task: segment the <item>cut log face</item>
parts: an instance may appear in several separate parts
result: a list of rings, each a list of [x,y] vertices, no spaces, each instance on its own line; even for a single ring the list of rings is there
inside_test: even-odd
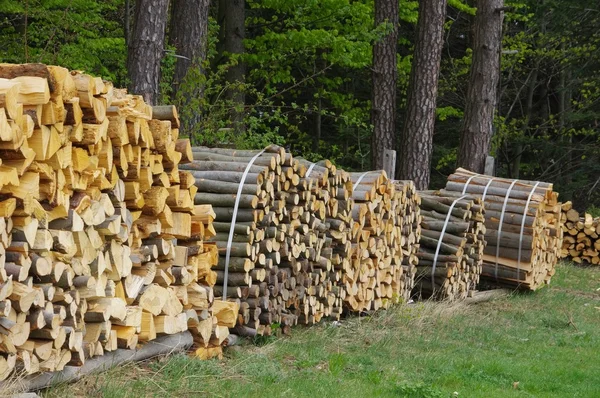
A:
[[[483,260],[482,279],[487,285],[514,287],[529,290],[534,290],[550,282],[557,260],[560,256],[563,237],[564,221],[561,217],[561,206],[558,202],[558,194],[552,190],[552,184],[543,182],[516,180],[479,175],[463,169],[459,169],[449,177],[443,194],[457,196],[465,193],[482,198],[485,206],[485,239],[487,245],[482,256]],[[564,218],[579,218],[571,208],[567,207]]]

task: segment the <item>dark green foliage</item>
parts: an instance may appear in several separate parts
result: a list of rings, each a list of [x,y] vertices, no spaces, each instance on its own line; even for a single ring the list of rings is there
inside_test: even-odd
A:
[[[82,70],[112,81],[118,86],[126,86],[126,49],[123,26],[124,14],[124,0],[0,0],[0,37],[2,37],[2,51],[0,57],[1,62],[23,63],[28,62],[39,62],[64,66],[70,69]]]
[[[232,56],[226,65],[217,57],[218,25],[214,18],[210,19],[207,60],[201,67],[190,70],[176,98],[172,96],[171,83],[175,58],[168,47],[162,65],[161,101],[185,105],[178,109],[183,119],[201,114],[200,122],[191,128],[190,134],[196,144],[236,146],[242,148],[258,148],[272,142],[287,146],[297,154],[315,160],[326,158],[349,170],[369,168],[370,162],[370,114],[372,45],[390,28],[384,24],[376,27],[373,23],[373,1],[367,0],[246,0],[246,53],[242,56]],[[600,116],[600,13],[585,2],[570,0],[506,0],[508,10],[505,17],[500,95],[492,151],[497,160],[497,173],[504,176],[553,181],[562,199],[573,199],[578,210],[600,205],[600,137],[598,123]],[[2,40],[1,62],[45,62],[82,70],[114,81],[116,86],[126,87],[125,0],[0,0],[0,36]],[[447,175],[454,170],[471,57],[472,2],[450,0],[440,81],[431,184],[434,188],[443,186]],[[410,70],[417,13],[417,1],[400,0],[400,16],[398,51],[398,132],[402,129],[407,83]],[[222,94],[230,88],[225,79],[228,67],[239,60],[246,63],[247,79],[238,89],[245,91],[244,132],[240,135],[232,134],[230,116],[235,105]]]

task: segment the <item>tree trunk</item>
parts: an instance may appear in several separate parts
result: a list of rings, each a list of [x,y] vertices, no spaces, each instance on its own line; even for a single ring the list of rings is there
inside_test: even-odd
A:
[[[419,18],[417,28],[417,36],[412,65],[408,91],[406,118],[402,135],[399,179],[413,179],[418,190],[425,190],[429,186],[433,136],[436,113],[436,103],[438,87],[438,81],[443,43],[444,24],[446,13],[446,0],[422,0],[419,7]]]
[[[317,99],[317,107],[316,111],[314,115],[314,119],[313,126],[314,124],[313,135],[313,143],[312,148],[313,152],[318,152],[321,138],[322,124],[322,118],[321,114],[322,110],[322,100],[320,96]]]
[[[530,78],[526,100],[526,106],[522,130],[521,128],[523,138],[527,135],[533,111],[533,99],[538,80],[538,74],[540,63],[538,59],[535,64],[535,69],[532,73]],[[524,149],[521,142],[517,142],[514,149],[515,156],[511,165],[511,178],[519,179],[520,174],[520,167],[522,155]]]
[[[182,56],[177,58],[173,79],[173,94],[176,94],[190,67],[201,67],[206,58],[206,52],[208,28],[209,0],[173,0],[170,32],[170,44],[176,48],[177,55]]]
[[[232,86],[226,92],[225,98],[230,101],[233,107],[231,114],[231,118],[234,130],[239,133],[244,130],[243,124],[245,99],[244,89],[238,85],[245,83],[245,66],[240,57],[244,52],[245,24],[245,0],[220,0],[218,13],[220,26],[221,31],[219,35],[223,40],[219,45],[221,64],[229,62],[237,55],[237,60],[234,65],[229,66],[226,75],[226,83]]]
[[[373,51],[373,65],[372,78],[373,82],[371,122],[373,126],[372,143],[372,167],[378,170],[383,168],[384,149],[395,149],[396,91],[397,73],[396,55],[398,31],[399,5],[397,0],[375,0],[375,25],[377,26],[383,23],[390,23],[392,28],[390,32],[379,41],[374,44]]]
[[[131,93],[142,95],[147,103],[153,105],[157,104],[159,98],[160,66],[163,54],[165,30],[167,19],[169,0],[137,0],[134,25],[128,48],[128,73],[130,81],[129,89]]]
[[[503,0],[478,0],[476,4],[477,8],[475,19],[475,30],[473,50],[473,56],[466,102],[463,127],[458,157],[458,166],[480,173],[484,172],[486,158],[488,154],[493,133],[493,123],[495,107],[497,99],[497,89],[499,77],[501,39],[502,41]]]
[[[177,99],[181,115],[181,133],[187,136],[191,136],[195,126],[200,121],[202,114],[199,109],[187,110],[189,103],[198,103],[198,99],[202,99],[204,92],[204,82],[200,80],[203,73],[203,64],[206,59],[208,28],[209,0],[173,0],[169,43],[176,48],[176,52],[179,56],[176,61],[173,79],[173,97]],[[188,72],[193,70],[195,79],[191,77],[181,95],[177,95]]]

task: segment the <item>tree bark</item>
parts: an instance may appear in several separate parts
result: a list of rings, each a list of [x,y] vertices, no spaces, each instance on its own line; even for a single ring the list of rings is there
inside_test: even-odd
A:
[[[199,78],[203,73],[203,64],[206,58],[208,30],[209,0],[173,0],[169,42],[176,48],[176,52],[179,56],[176,61],[172,87],[173,91],[173,96],[176,100],[181,112],[181,134],[191,137],[194,128],[200,121],[202,114],[197,108],[189,112],[187,108],[191,102],[196,103],[204,96],[204,82],[192,78],[182,95],[177,96],[188,72],[192,70]]]
[[[134,26],[128,47],[128,73],[130,81],[129,89],[131,93],[142,95],[147,103],[153,105],[157,104],[159,98],[160,66],[163,53],[165,32],[169,0],[137,0],[136,5]]]
[[[429,186],[433,137],[436,113],[436,104],[438,88],[438,82],[443,42],[444,24],[446,13],[446,0],[424,0],[419,3],[419,17],[417,27],[417,36],[409,84],[406,117],[401,141],[399,179],[413,179],[418,190],[425,190]]]
[[[372,143],[372,167],[378,170],[383,168],[384,149],[395,149],[396,90],[397,74],[397,66],[396,55],[398,32],[399,4],[397,0],[375,0],[375,25],[377,26],[383,23],[391,23],[391,31],[373,45],[373,63],[372,78],[373,82],[371,122],[373,126]]]
[[[206,51],[208,31],[209,0],[173,0],[172,13],[170,24],[170,34],[169,41],[176,49],[177,55],[182,56],[177,58],[173,79],[173,95],[175,96],[190,67],[201,67],[206,58]]]
[[[475,30],[472,63],[465,109],[464,120],[457,163],[459,167],[463,167],[475,172],[484,173],[485,161],[488,154],[493,133],[493,125],[494,113],[497,100],[497,90],[500,67],[500,52],[502,36],[503,6],[503,0],[478,0],[476,4],[477,10],[475,17]]]
[[[232,61],[230,55],[237,56],[237,60],[234,65],[229,66],[226,75],[226,80],[227,84],[232,86],[225,92],[225,98],[230,101],[233,107],[231,114],[232,126],[236,132],[240,132],[244,130],[243,123],[244,114],[245,96],[244,90],[239,85],[245,83],[245,66],[240,57],[244,52],[245,26],[245,0],[220,0],[218,14],[221,33],[219,35],[222,40],[218,48],[220,54],[221,64]]]

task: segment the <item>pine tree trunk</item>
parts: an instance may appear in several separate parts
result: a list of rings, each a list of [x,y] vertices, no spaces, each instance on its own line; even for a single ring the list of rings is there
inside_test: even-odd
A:
[[[395,149],[396,90],[397,74],[396,54],[398,31],[399,5],[398,0],[375,0],[375,25],[377,26],[383,23],[390,23],[392,27],[391,31],[379,41],[374,44],[373,51],[373,65],[372,78],[373,82],[371,122],[373,126],[372,143],[372,167],[377,170],[382,169],[385,149]]]
[[[145,101],[153,105],[157,104],[159,99],[160,67],[164,46],[165,29],[167,21],[168,8],[169,0],[137,0],[136,5],[134,27],[128,45],[128,73],[130,81],[129,89],[131,93],[142,95]]]
[[[457,165],[479,173],[484,172],[486,158],[488,154],[493,133],[493,125],[494,113],[497,100],[497,90],[500,68],[500,52],[502,36],[503,0],[476,0],[477,12],[475,18],[473,56],[466,102],[463,127],[458,157]]]
[[[208,31],[209,0],[173,0],[169,43],[176,48],[177,54],[185,58],[177,58],[173,79],[173,95],[175,96],[188,71],[191,66],[200,67],[206,58],[206,51]]]
[[[223,63],[229,62],[230,58],[228,55],[240,55],[244,53],[245,24],[245,0],[220,0],[219,5],[220,28],[221,30],[220,36],[223,40],[219,47],[220,51],[220,57]],[[244,130],[243,121],[244,116],[245,94],[243,89],[234,87],[245,82],[245,64],[239,59],[235,65],[229,67],[226,74],[226,83],[235,86],[226,91],[225,98],[231,102],[234,108],[231,113],[233,127],[236,132],[240,132]]]
[[[172,87],[173,91],[173,97],[177,99],[177,103],[180,109],[181,123],[181,134],[188,136],[193,135],[194,127],[201,121],[202,113],[200,109],[187,109],[189,103],[195,103],[204,96],[204,83],[199,81],[203,72],[203,64],[206,59],[208,28],[209,0],[173,0],[169,42],[175,47],[179,56],[176,61]],[[180,95],[176,96],[189,71],[193,72],[194,76]]]
[[[399,179],[413,179],[418,190],[425,190],[429,186],[433,137],[436,113],[436,105],[439,73],[443,43],[444,24],[446,13],[446,0],[422,0],[419,7],[419,18],[417,26],[417,36],[409,84],[406,117],[400,145],[400,156]]]

